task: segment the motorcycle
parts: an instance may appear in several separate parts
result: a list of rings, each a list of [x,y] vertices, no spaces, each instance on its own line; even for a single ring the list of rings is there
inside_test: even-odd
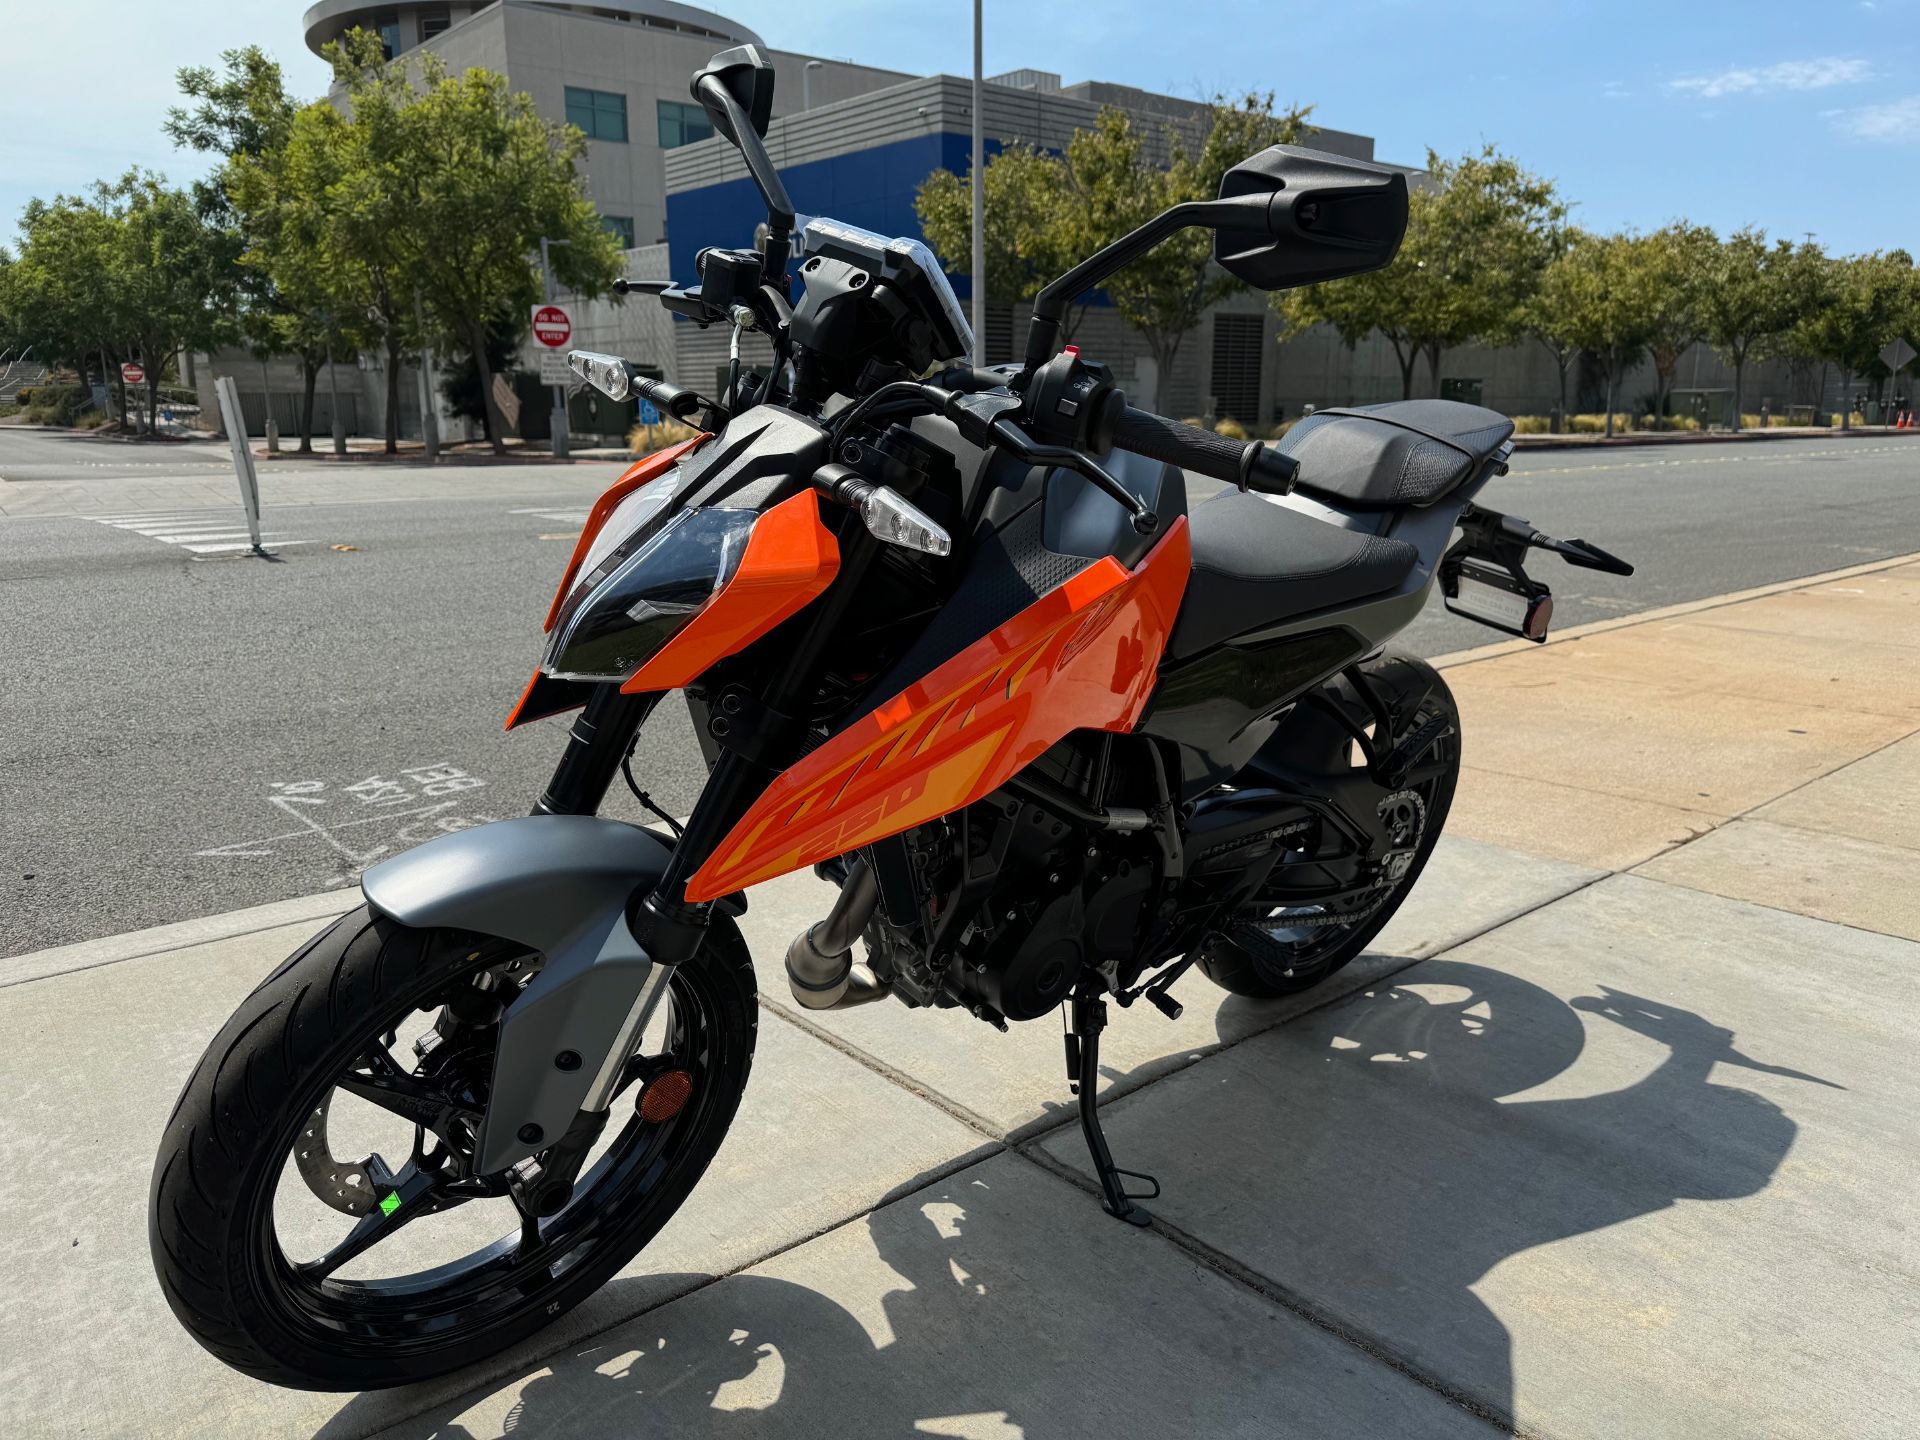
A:
[[[794,1001],[816,1013],[882,1000],[964,1010],[999,1030],[1066,1008],[1068,1071],[1107,1214],[1142,1225],[1158,1183],[1114,1164],[1094,1101],[1108,1002],[1179,1012],[1169,989],[1192,968],[1235,995],[1270,999],[1319,985],[1360,952],[1405,899],[1442,834],[1460,767],[1460,717],[1443,678],[1419,659],[1383,649],[1439,585],[1449,607],[1511,633],[1544,639],[1552,597],[1521,565],[1530,548],[1624,575],[1630,567],[1583,541],[1557,541],[1472,499],[1506,465],[1512,424],[1487,409],[1433,400],[1317,411],[1275,444],[1233,440],[1132,407],[1107,368],[1059,339],[1067,305],[1180,229],[1212,229],[1217,264],[1256,290],[1315,283],[1389,264],[1406,227],[1407,185],[1400,171],[1280,145],[1234,167],[1214,201],[1179,204],[1080,263],[1037,295],[1023,364],[977,369],[963,309],[926,246],[796,212],[764,145],[774,72],[759,48],[718,54],[690,86],[766,200],[765,234],[754,247],[702,251],[697,285],[632,284],[693,324],[731,326],[736,360],[717,400],[641,375],[621,357],[574,351],[569,364],[612,399],[643,398],[699,433],[632,466],[593,506],[547,614],[544,655],[507,725],[580,710],[534,813],[442,836],[365,871],[362,904],[295,953],[242,1004],[194,1070],[164,1132],[150,1191],[151,1252],[168,1304],[204,1348],[240,1371],[286,1387],[360,1389],[404,1384],[458,1368],[530,1335],[612,1278],[685,1202],[725,1136],[749,1074],[755,1040],[755,974],[737,925],[750,886],[810,867],[839,887],[828,914],[792,941],[785,968]],[[648,829],[597,815],[617,774],[628,780],[642,722],[669,692],[684,691],[710,773],[689,817]],[[750,329],[771,343],[772,366],[744,374],[737,342]],[[1220,493],[1188,508],[1189,476],[1222,482]]]

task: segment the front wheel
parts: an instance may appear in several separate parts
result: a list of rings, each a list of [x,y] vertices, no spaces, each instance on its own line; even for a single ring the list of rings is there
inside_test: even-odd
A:
[[[345,1390],[402,1385],[456,1369],[520,1340],[588,1296],[637,1254],[684,1201],[724,1138],[749,1074],[757,1016],[751,959],[731,919],[717,914],[699,955],[674,970],[669,997],[634,1046],[606,1124],[565,1207],[549,1217],[529,1213],[506,1177],[473,1172],[473,1135],[486,1105],[499,1018],[540,964],[538,956],[497,939],[449,930],[413,930],[360,908],[336,923],[266,979],[227,1023],[194,1071],[164,1133],[150,1192],[151,1253],[166,1299],[193,1337],[220,1360],[254,1377],[298,1389]]]

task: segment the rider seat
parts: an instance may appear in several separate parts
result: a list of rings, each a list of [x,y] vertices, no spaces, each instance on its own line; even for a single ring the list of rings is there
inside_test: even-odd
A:
[[[1405,541],[1341,527],[1252,494],[1228,491],[1194,508],[1189,520],[1194,572],[1167,650],[1177,660],[1272,623],[1393,591],[1411,575],[1421,556]],[[1294,425],[1276,448],[1299,461],[1298,490],[1349,511],[1374,511],[1432,506],[1479,474],[1513,432],[1512,422],[1494,411],[1447,400],[1417,400],[1319,411]]]
[[[1409,576],[1420,558],[1417,548],[1403,541],[1342,528],[1250,493],[1229,490],[1194,508],[1189,517],[1193,569],[1168,648],[1171,658],[1182,659],[1238,635],[1296,615],[1340,605],[1394,589]]]

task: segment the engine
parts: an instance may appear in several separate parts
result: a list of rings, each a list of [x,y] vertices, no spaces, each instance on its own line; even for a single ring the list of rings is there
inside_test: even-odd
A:
[[[917,892],[912,898],[886,894],[866,932],[872,968],[901,998],[914,1005],[960,1006],[989,1021],[1033,1019],[1046,1014],[1067,997],[1083,965],[1124,965],[1134,956],[1156,878],[1154,847],[1134,837],[1103,837],[1100,845],[1044,809],[1002,792],[941,821],[919,827],[904,837]]]

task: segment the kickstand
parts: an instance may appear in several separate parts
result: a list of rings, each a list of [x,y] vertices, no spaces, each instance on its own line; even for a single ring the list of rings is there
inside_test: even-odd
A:
[[[1065,1041],[1070,1090],[1078,1097],[1078,1113],[1083,1133],[1103,1194],[1103,1208],[1111,1215],[1139,1227],[1150,1224],[1151,1214],[1135,1202],[1159,1197],[1160,1183],[1149,1175],[1116,1167],[1102,1130],[1096,1107],[1098,1087],[1099,1037],[1106,1024],[1106,1005],[1097,993],[1077,987],[1070,1002],[1070,1022]],[[1144,1182],[1153,1188],[1141,1193],[1128,1193],[1122,1177]]]

